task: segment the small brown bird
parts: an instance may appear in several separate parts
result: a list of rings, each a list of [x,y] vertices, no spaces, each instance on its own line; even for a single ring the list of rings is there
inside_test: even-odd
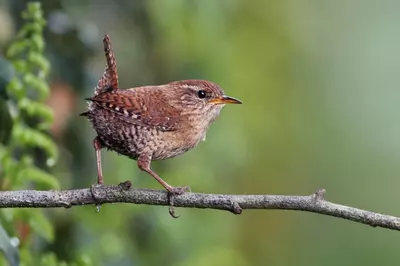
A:
[[[174,187],[170,185],[157,175],[151,168],[151,161],[156,160],[161,160],[177,156],[197,146],[201,140],[205,140],[206,132],[210,125],[217,117],[226,103],[241,104],[239,100],[224,95],[223,90],[215,83],[205,80],[185,80],[172,82],[164,85],[136,87],[122,90],[118,88],[118,78],[115,58],[108,35],[105,35],[103,40],[107,61],[107,65],[103,75],[95,89],[94,96],[88,99],[88,111],[82,114],[88,118],[97,133],[93,143],[96,152],[98,176],[98,184],[103,184],[100,149],[104,147],[136,160],[139,168],[154,177],[169,193],[174,195],[181,194],[188,190],[188,187]]]

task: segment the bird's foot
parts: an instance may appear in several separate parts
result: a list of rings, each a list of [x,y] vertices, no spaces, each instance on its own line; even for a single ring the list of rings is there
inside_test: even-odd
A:
[[[184,194],[186,192],[191,192],[191,190],[189,186],[186,186],[182,187],[170,187],[168,190],[168,194],[173,195],[171,196],[176,196]]]
[[[99,200],[97,196],[97,190],[102,188],[105,185],[101,184],[92,184],[90,190],[92,197],[95,203],[96,211],[97,213],[100,212],[101,204],[102,204]]]
[[[186,186],[182,187],[170,187],[168,190],[169,207],[169,214],[174,218],[179,218],[180,216],[175,213],[174,204],[175,197],[183,194],[187,192],[191,192],[191,190],[189,186]]]

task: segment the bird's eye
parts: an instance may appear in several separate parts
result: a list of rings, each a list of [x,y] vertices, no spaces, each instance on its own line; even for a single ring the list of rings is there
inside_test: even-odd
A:
[[[201,98],[202,99],[206,97],[207,95],[206,91],[202,90],[199,90],[197,93],[199,98]]]

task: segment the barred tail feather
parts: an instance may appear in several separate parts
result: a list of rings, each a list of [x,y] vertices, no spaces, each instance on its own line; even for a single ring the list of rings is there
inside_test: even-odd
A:
[[[103,39],[104,49],[105,54],[107,63],[103,74],[94,90],[94,95],[97,95],[103,92],[118,89],[119,84],[116,61],[115,55],[112,49],[111,42],[109,36],[106,34]]]
[[[116,60],[115,55],[112,48],[111,43],[110,37],[106,34],[103,39],[104,50],[106,58],[107,63],[104,71],[102,76],[99,80],[97,85],[94,89],[94,96],[104,92],[110,92],[114,90],[118,89],[119,83],[117,69]],[[88,109],[92,111],[95,107],[92,102],[88,101]]]

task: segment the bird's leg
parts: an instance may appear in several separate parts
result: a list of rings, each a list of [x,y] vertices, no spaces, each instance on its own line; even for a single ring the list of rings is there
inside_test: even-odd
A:
[[[168,194],[169,204],[170,202],[169,211],[170,215],[174,218],[178,218],[180,216],[175,214],[174,205],[174,200],[175,196],[180,195],[186,192],[186,191],[190,191],[190,188],[186,186],[187,187],[174,187],[170,185],[166,182],[153,171],[152,171],[150,167],[151,163],[151,155],[145,154],[143,154],[138,157],[137,163],[138,161],[138,166],[141,170],[146,172],[152,176],[154,178],[167,190]]]
[[[179,195],[184,193],[191,190],[190,189],[190,188],[186,186],[187,187],[174,187],[170,185],[166,182],[153,171],[152,171],[150,167],[151,163],[151,155],[145,154],[143,154],[139,156],[137,161],[139,169],[148,173],[149,174],[167,190],[169,194],[174,195]]]
[[[102,145],[100,140],[98,136],[94,138],[93,142],[93,146],[95,150],[96,156],[97,165],[98,181],[98,185],[103,184],[103,178],[101,160],[101,151]]]

